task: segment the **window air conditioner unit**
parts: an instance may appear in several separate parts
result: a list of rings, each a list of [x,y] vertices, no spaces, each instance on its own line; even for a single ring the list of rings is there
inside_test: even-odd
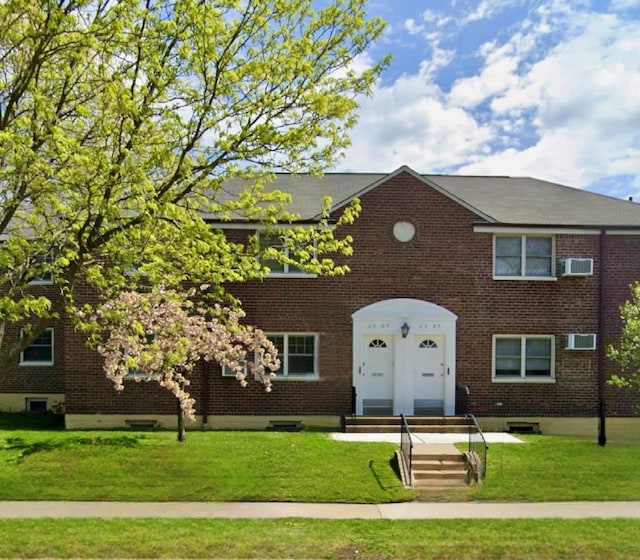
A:
[[[567,335],[567,342],[566,349],[571,350],[594,350],[596,347],[596,334],[583,334],[573,333]]]
[[[589,258],[568,258],[561,260],[561,270],[562,276],[588,276],[593,275],[593,259]]]

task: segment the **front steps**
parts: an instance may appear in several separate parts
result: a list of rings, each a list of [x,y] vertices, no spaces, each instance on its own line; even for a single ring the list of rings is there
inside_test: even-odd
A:
[[[451,444],[419,444],[413,446],[412,463],[412,487],[421,490],[434,490],[447,489],[466,486],[468,482],[468,471],[467,464],[464,454]]]
[[[412,433],[467,433],[468,429],[467,419],[463,417],[453,416],[414,416],[406,418],[409,428]],[[349,433],[393,433],[400,432],[400,418],[397,416],[344,416],[344,432]]]

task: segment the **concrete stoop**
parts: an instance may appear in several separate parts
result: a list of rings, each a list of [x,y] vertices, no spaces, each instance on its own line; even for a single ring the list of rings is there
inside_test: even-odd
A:
[[[469,479],[467,462],[463,453],[451,444],[420,444],[414,446],[412,456],[412,487],[420,490],[425,489],[432,490],[453,488],[466,486]]]
[[[468,422],[465,417],[453,416],[414,416],[406,418],[409,428],[412,433],[468,433]],[[400,418],[397,416],[349,416],[343,418],[344,432],[349,433],[394,433],[400,431]]]

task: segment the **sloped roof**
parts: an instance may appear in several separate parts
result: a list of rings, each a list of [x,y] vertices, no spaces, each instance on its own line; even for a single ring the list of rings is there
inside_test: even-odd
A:
[[[324,196],[331,196],[334,208],[339,208],[354,198],[365,194],[399,173],[406,172],[425,182],[425,188],[434,188],[477,214],[480,221],[504,225],[559,226],[593,226],[640,227],[640,204],[635,203],[529,177],[436,175],[417,173],[407,167],[402,167],[390,174],[376,173],[327,173],[321,177],[305,175],[276,174],[274,181],[266,186],[265,190],[279,189],[291,194],[293,201],[289,209],[298,214],[303,221],[317,219]],[[232,192],[241,189],[245,182],[239,180],[226,182],[225,190]]]

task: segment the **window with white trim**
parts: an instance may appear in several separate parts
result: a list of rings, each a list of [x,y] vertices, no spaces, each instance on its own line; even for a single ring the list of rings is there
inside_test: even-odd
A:
[[[53,328],[47,328],[26,348],[20,353],[19,364],[29,366],[46,366],[53,365],[54,361],[54,332]],[[24,337],[24,331],[21,331],[21,337]]]
[[[149,380],[154,378],[154,375],[143,371],[136,367],[127,367],[127,373],[124,378],[126,380]],[[154,339],[154,335],[146,335],[145,338],[146,344],[150,345]],[[124,357],[128,356],[128,352],[127,349],[124,349]]]
[[[525,278],[529,279],[542,278],[553,278],[555,273],[554,266],[554,236],[520,235],[495,235],[494,240],[494,278]]]
[[[317,335],[313,334],[266,334],[267,338],[274,344],[278,351],[278,357],[281,363],[280,369],[275,372],[276,377],[314,377],[318,375],[317,361],[318,357],[318,352]]]
[[[53,276],[52,272],[43,272],[43,273],[33,277],[29,280],[29,284],[34,285],[53,285]]]
[[[276,259],[262,258],[261,264],[270,269],[269,275],[295,275],[314,276],[313,274],[306,272],[299,267],[291,263],[281,262]],[[290,255],[290,248],[287,243],[287,238],[286,234],[267,234],[263,232],[258,233],[260,248],[263,250],[272,247],[283,253],[287,259]]]
[[[551,335],[493,335],[493,381],[504,380],[550,380],[554,379],[555,345],[555,338]]]
[[[36,260],[36,268],[40,269],[40,272],[29,279],[29,284],[34,285],[53,285],[53,273],[49,270],[42,270],[42,268],[46,268],[50,266],[53,261],[53,257],[50,255],[45,256],[47,257],[42,257]]]
[[[222,376],[225,377],[236,377],[236,371],[230,368],[223,364],[222,369]],[[244,360],[240,362],[243,366],[243,373],[246,377],[248,373],[248,368],[246,360]]]

